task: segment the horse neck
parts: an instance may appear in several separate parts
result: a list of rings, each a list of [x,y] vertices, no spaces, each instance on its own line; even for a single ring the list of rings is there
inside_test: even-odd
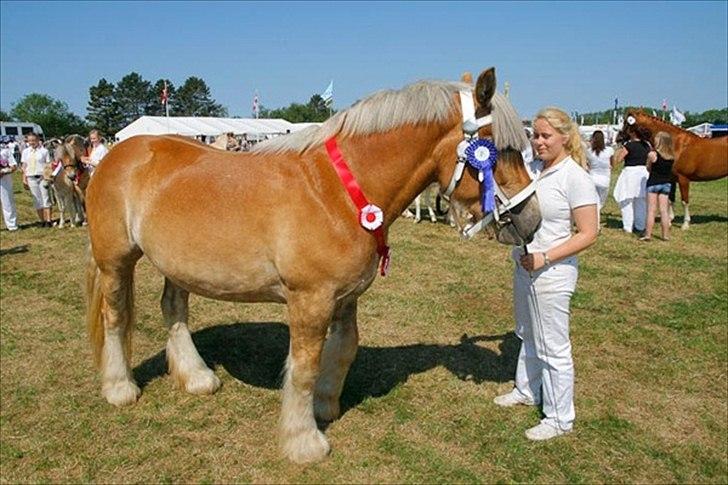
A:
[[[638,122],[648,126],[651,130],[653,135],[659,131],[664,131],[669,133],[673,139],[673,150],[677,156],[694,139],[698,137],[687,131],[659,119],[643,115],[638,117]]]
[[[342,139],[339,144],[350,167],[368,200],[382,209],[385,217],[385,225],[389,226],[428,185],[437,180],[437,166],[433,157],[434,150],[449,129],[445,126],[435,125],[405,126],[388,132]],[[453,160],[456,155],[453,146]]]

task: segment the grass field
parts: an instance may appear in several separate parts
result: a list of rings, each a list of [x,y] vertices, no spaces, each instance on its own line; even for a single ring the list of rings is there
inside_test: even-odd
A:
[[[378,279],[358,304],[361,347],[343,392],[344,415],[326,430],[334,451],[320,464],[299,467],[282,460],[275,444],[281,367],[287,351],[288,334],[283,306],[232,304],[191,297],[191,326],[200,353],[224,383],[214,396],[194,397],[177,390],[165,375],[164,350],[166,335],[159,307],[163,279],[144,258],[137,267],[137,324],[133,357],[134,375],[144,391],[137,405],[117,410],[104,402],[85,333],[82,276],[87,243],[86,228],[52,230],[29,227],[15,233],[0,232],[0,482],[201,482],[571,482],[728,483],[728,179],[691,186],[693,225],[688,232],[673,226],[673,241],[642,243],[620,230],[617,206],[609,200],[599,241],[581,257],[580,280],[572,304],[572,338],[577,373],[576,392],[577,421],[574,433],[546,443],[530,443],[522,433],[540,419],[535,408],[501,409],[492,404],[492,397],[510,389],[519,345],[513,330],[509,249],[485,238],[463,243],[448,225],[399,219],[390,233],[394,256],[390,277]],[[26,191],[16,190],[21,224],[36,220]]]

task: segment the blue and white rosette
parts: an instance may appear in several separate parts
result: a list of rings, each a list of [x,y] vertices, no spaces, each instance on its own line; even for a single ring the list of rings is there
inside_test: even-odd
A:
[[[487,139],[478,138],[471,141],[465,151],[466,158],[469,165],[479,171],[479,180],[483,186],[482,195],[482,206],[484,213],[489,213],[494,211],[495,207],[495,194],[493,174],[498,152],[493,142]]]

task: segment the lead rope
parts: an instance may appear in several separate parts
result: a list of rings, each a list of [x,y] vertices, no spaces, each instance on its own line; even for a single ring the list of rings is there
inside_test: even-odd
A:
[[[554,385],[553,369],[549,362],[547,346],[545,342],[545,335],[543,322],[541,316],[540,307],[538,303],[538,298],[534,283],[533,273],[529,270],[529,277],[531,281],[529,291],[529,295],[532,301],[532,305],[535,311],[535,316],[538,323],[539,331],[541,332],[542,350],[544,356],[544,360],[548,369],[549,375],[551,382],[551,398],[553,403],[557,421],[556,426],[561,431],[566,431],[562,426],[558,410],[558,404],[556,400]],[[523,245],[524,254],[528,255],[527,244]],[[543,390],[543,381],[542,383],[542,392]]]

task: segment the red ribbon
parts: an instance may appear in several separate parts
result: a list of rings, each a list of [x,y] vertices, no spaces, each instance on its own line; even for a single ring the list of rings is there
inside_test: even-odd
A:
[[[339,149],[335,137],[331,137],[325,143],[326,149],[339,178],[347,191],[352,201],[358,210],[358,217],[361,221],[361,213],[363,208],[370,204],[360,187]],[[377,252],[380,258],[380,274],[385,277],[388,272],[391,255],[389,246],[386,243],[386,239],[384,233],[384,223],[371,232],[375,237],[377,244]]]

